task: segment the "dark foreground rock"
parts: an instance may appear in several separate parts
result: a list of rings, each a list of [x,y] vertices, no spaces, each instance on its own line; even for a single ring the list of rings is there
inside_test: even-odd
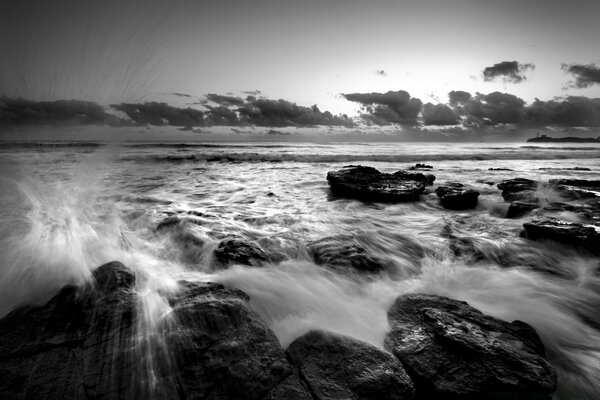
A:
[[[332,236],[317,240],[308,244],[308,251],[313,258],[316,264],[323,265],[343,270],[352,269],[361,272],[377,273],[386,270],[386,265],[384,261],[371,255],[365,247],[354,241],[352,236],[341,236]]]
[[[254,244],[240,240],[235,240],[231,239],[220,242],[217,248],[214,252],[214,256],[222,265],[227,266],[235,264],[257,267],[259,267],[270,260],[261,248]]]
[[[387,314],[391,329],[383,345],[399,358],[415,384],[417,399],[455,399],[468,400],[491,399],[550,399],[556,387],[556,376],[554,370],[543,358],[544,348],[535,330],[519,320],[509,323],[485,315],[463,302],[438,296],[424,295],[406,295],[398,298]]]
[[[600,192],[600,180],[567,179],[551,179],[548,184],[559,192],[562,197],[569,200],[579,200],[592,199],[598,197],[598,192]]]
[[[478,201],[478,197],[480,193],[474,190],[465,188],[461,183],[447,183],[446,185],[440,186],[436,189],[436,193],[440,200],[440,202],[444,208],[455,210],[462,210],[476,208]]]
[[[414,390],[411,380],[404,370],[400,362],[391,354],[366,343],[348,337],[320,331],[312,331],[297,339],[289,346],[288,353],[301,378],[305,382],[314,400],[353,399],[392,399],[397,400],[414,398]]]
[[[541,219],[533,220],[522,225],[525,230],[524,236],[529,239],[536,240],[543,239],[552,240],[561,243],[583,248],[595,254],[600,254],[600,233],[593,226],[585,226],[581,224],[564,221],[551,217]]]
[[[535,192],[538,186],[538,182],[524,178],[515,178],[513,179],[505,180],[497,185],[498,189],[502,190],[502,197],[507,201],[523,200],[528,201],[532,201],[536,199]]]
[[[427,186],[432,186],[436,178],[434,174],[425,174],[418,172],[400,170],[393,173],[394,176],[403,179],[410,180],[414,180],[423,183]]]
[[[140,300],[134,290],[135,275],[122,264],[114,262],[102,266],[93,273],[94,283],[82,287],[66,286],[44,306],[18,308],[0,320],[0,398],[5,399],[241,399],[283,399],[293,389],[300,395],[306,389],[297,381],[294,387],[293,370],[275,335],[249,306],[248,296],[238,290],[228,289],[219,284],[180,282],[181,290],[167,297],[173,311],[149,330],[143,329],[146,321],[139,312]]]
[[[391,174],[381,173],[375,168],[363,166],[347,166],[340,170],[328,172],[327,179],[334,194],[358,199],[367,201],[384,202],[401,202],[418,200],[420,195],[425,191],[425,184],[419,181]]]

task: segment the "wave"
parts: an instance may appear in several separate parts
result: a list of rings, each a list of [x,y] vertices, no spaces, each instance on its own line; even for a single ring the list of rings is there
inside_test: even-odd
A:
[[[432,161],[457,161],[480,160],[541,160],[564,159],[579,159],[600,158],[600,149],[596,153],[582,152],[573,152],[569,153],[559,152],[548,152],[531,154],[519,152],[493,153],[427,154],[305,154],[240,152],[236,153],[199,153],[179,155],[134,155],[124,156],[120,159],[127,161],[148,162],[171,162],[175,163],[196,162],[273,162],[331,163],[340,162],[360,162],[364,161],[377,162],[409,162]]]

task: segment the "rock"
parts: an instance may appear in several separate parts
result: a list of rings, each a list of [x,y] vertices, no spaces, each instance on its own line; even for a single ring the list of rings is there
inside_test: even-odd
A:
[[[415,384],[417,399],[512,399],[521,398],[550,400],[556,387],[556,375],[553,369],[543,358],[544,348],[535,330],[530,326],[520,321],[509,323],[485,315],[463,302],[438,296],[414,294],[399,297],[387,313],[391,329],[384,341],[384,347],[398,357]]]
[[[600,234],[593,226],[587,226],[577,223],[562,221],[555,218],[548,217],[543,219],[533,220],[522,225],[525,229],[525,237],[533,240],[546,239],[555,241],[561,243],[581,247],[595,254],[600,254]]]
[[[538,182],[529,179],[521,178],[515,178],[513,179],[505,180],[497,185],[498,189],[502,190],[502,197],[507,201],[523,200],[532,201],[536,199],[535,192],[538,186]]]
[[[411,381],[400,363],[394,356],[371,345],[352,338],[321,331],[311,331],[292,342],[287,350],[293,364],[315,400],[352,399],[414,399],[414,389]]]
[[[537,201],[525,201],[517,200],[510,203],[507,211],[506,218],[517,218],[526,214],[527,214],[533,210],[540,207],[540,203]]]
[[[452,223],[448,223],[441,229],[440,236],[448,238],[448,246],[455,256],[465,258],[474,261],[480,261],[486,259],[486,255],[478,249],[472,237],[464,236],[456,234],[454,227]]]
[[[591,169],[590,168],[582,167],[561,168],[546,167],[542,167],[538,169],[541,170],[564,170],[583,171],[591,171]]]
[[[403,179],[413,180],[424,183],[427,186],[432,186],[436,178],[433,174],[425,174],[417,172],[405,171],[400,170],[392,174]]]
[[[0,320],[0,399],[74,399],[78,398],[109,399],[264,399],[267,395],[276,394],[271,400],[280,399],[293,388],[293,370],[276,337],[249,304],[247,295],[241,291],[213,283],[180,282],[180,290],[166,297],[172,309],[168,315],[145,329],[146,319],[138,315],[140,300],[133,289],[136,276],[122,264],[115,262],[101,266],[93,274],[95,283],[79,287],[67,286],[42,307],[23,307],[15,310]],[[304,387],[297,385],[296,390],[300,394]]]
[[[512,169],[506,168],[488,168],[489,171],[513,171]]]
[[[215,256],[218,261],[225,266],[236,264],[254,267],[261,267],[264,263],[269,261],[268,257],[262,249],[256,245],[245,241],[229,239],[220,242],[214,253]]]
[[[287,378],[272,389],[264,399],[265,400],[313,400],[313,397],[309,394],[308,390],[301,382],[297,374],[295,373]]]
[[[433,169],[433,166],[421,163],[418,163],[413,166],[409,168],[409,170],[424,169]]]
[[[332,236],[321,239],[308,244],[308,250],[316,264],[328,266],[344,270],[351,268],[360,272],[364,272],[377,273],[386,270],[385,262],[369,254],[366,248],[355,242],[352,236],[342,236]]]
[[[247,295],[241,291],[213,283],[201,284],[182,281],[183,290],[171,298],[172,315],[177,323],[175,329],[167,333],[165,339],[175,362],[173,374],[182,377],[179,382],[181,394],[178,398],[213,399],[262,399],[276,386],[292,374],[292,370],[277,339],[255,311],[250,308]]]
[[[471,189],[465,189],[461,183],[448,183],[444,186],[440,186],[436,189],[436,193],[440,200],[440,202],[444,208],[455,210],[463,210],[477,207],[478,197],[480,193]]]
[[[145,398],[151,395],[141,383],[142,377],[136,376],[141,358],[135,351],[134,345],[136,320],[134,314],[136,298],[132,288],[135,282],[134,274],[119,262],[113,262],[102,266],[93,273],[94,283],[82,287],[66,286],[44,306],[18,308],[0,320],[0,373],[3,378],[0,384],[0,398],[11,399],[64,399],[87,398],[109,399],[116,398]],[[140,380],[136,386],[132,382],[136,377]]]
[[[600,189],[600,180],[594,180],[572,179],[552,179],[548,182],[552,185],[558,186],[559,185],[572,186],[586,188],[595,188]]]
[[[340,195],[367,201],[386,202],[396,202],[413,201],[418,200],[420,195],[425,191],[425,184],[421,182],[411,179],[407,179],[403,177],[379,172],[376,168],[361,166],[347,166],[340,170],[328,172],[327,179],[333,193]]]

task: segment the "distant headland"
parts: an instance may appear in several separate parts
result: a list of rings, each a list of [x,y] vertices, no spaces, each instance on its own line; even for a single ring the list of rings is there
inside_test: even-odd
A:
[[[536,137],[528,139],[527,142],[567,142],[590,143],[600,143],[600,137],[596,138],[592,138],[570,137],[558,137],[556,138],[550,137],[544,134],[540,135],[538,134]]]

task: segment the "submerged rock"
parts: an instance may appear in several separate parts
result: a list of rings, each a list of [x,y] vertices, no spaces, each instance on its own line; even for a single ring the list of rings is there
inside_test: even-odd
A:
[[[423,169],[433,169],[433,166],[422,163],[418,163],[413,166],[409,168],[410,170]]]
[[[269,258],[261,248],[254,244],[245,241],[230,239],[220,242],[214,253],[217,260],[222,264],[226,266],[237,264],[255,267],[259,267],[270,260]]]
[[[308,251],[312,256],[316,264],[329,266],[331,267],[345,269],[351,268],[360,272],[368,272],[375,273],[384,271],[386,268],[385,263],[380,259],[369,254],[366,248],[359,244],[353,241],[353,238],[349,236],[331,236],[313,242],[308,245]]]
[[[371,345],[352,338],[321,331],[311,331],[292,342],[287,350],[293,364],[315,400],[352,399],[388,399],[401,400],[414,398],[414,390],[411,380],[400,363],[394,356]]]
[[[476,208],[480,193],[471,189],[465,189],[463,185],[459,183],[448,183],[444,186],[441,186],[436,189],[436,193],[440,200],[440,202],[444,208],[455,210],[462,210]]]
[[[521,398],[550,400],[556,387],[556,375],[552,367],[543,359],[544,348],[535,330],[530,326],[520,321],[509,323],[485,315],[463,302],[438,296],[416,294],[400,296],[387,313],[391,329],[385,339],[384,347],[398,357],[415,384],[417,399],[504,399]]]
[[[567,222],[552,217],[548,217],[543,219],[533,220],[527,223],[523,224],[525,231],[525,237],[533,240],[546,239],[555,241],[561,243],[581,247],[596,254],[600,254],[600,233],[593,226],[585,226],[579,223]]]
[[[404,177],[380,172],[375,168],[363,166],[347,166],[340,170],[328,172],[327,179],[333,193],[340,195],[367,201],[386,202],[395,202],[414,201],[418,199],[425,189],[425,183]]]
[[[523,200],[528,201],[536,200],[535,192],[538,186],[538,182],[524,178],[515,178],[513,179],[505,180],[497,185],[498,189],[502,190],[502,197],[507,201]]]

